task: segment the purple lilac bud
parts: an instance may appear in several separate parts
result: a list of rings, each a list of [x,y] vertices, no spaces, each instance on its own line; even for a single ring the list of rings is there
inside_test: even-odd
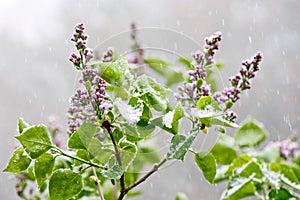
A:
[[[230,99],[233,103],[239,100],[241,92],[244,90],[250,89],[251,87],[251,79],[255,77],[255,71],[256,73],[259,69],[259,63],[262,59],[261,53],[257,53],[251,61],[250,60],[246,60],[242,62],[242,66],[238,74],[229,78],[230,84],[231,82],[232,87],[228,88],[224,88],[224,89],[221,94],[220,92],[215,93],[213,97],[219,104],[224,103]]]
[[[79,67],[81,62],[81,60],[80,56],[76,55],[74,52],[70,54],[72,55],[69,56],[69,61],[73,63],[75,65],[73,66]]]
[[[222,34],[220,32],[216,32],[215,34],[209,37],[205,38],[205,47],[204,45],[205,52],[205,56],[207,64],[208,65],[212,63],[213,63],[213,58],[216,51],[217,50],[219,49],[219,45],[222,37]]]
[[[284,140],[279,143],[279,147],[280,155],[282,158],[287,159],[290,157],[295,157],[299,150],[299,147],[297,142],[293,141],[292,141],[289,139],[285,140]]]
[[[231,111],[226,111],[225,116],[226,119],[234,123],[235,122],[237,118],[237,114],[235,112]]]
[[[202,52],[198,51],[194,53],[193,52],[192,56],[197,64],[200,64],[203,59],[203,57],[204,57]]]
[[[79,80],[80,83],[87,81],[91,81],[91,82],[96,84],[97,83],[99,82],[100,78],[98,75],[98,70],[96,69],[94,69],[90,66],[86,66],[86,68],[82,70],[82,78],[80,79]]]
[[[86,48],[83,53],[87,61],[88,60],[89,60],[93,58],[93,50],[89,48]]]
[[[86,42],[82,39],[81,38],[79,39],[78,40],[75,44],[76,48],[79,50],[84,50],[86,47]]]
[[[108,48],[107,51],[103,56],[102,62],[111,62],[114,58],[114,50],[112,48]]]
[[[104,101],[99,107],[102,112],[107,111],[113,106],[107,101]]]

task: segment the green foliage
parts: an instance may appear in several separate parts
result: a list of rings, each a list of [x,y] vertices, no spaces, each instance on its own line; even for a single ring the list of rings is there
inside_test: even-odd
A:
[[[63,149],[56,143],[58,130],[50,126],[51,138],[45,125],[29,125],[20,117],[18,121],[18,135],[14,137],[22,144],[13,153],[4,172],[19,173],[17,187],[19,196],[24,199],[46,199],[50,197],[51,200],[80,199],[121,199],[142,194],[134,188],[146,180],[169,160],[184,160],[187,153],[192,153],[196,164],[208,182],[212,184],[226,180],[229,185],[222,195],[222,199],[238,199],[254,195],[272,199],[293,198],[300,189],[300,157],[289,162],[290,156],[283,158],[278,147],[267,150],[254,150],[266,139],[267,134],[262,125],[250,118],[240,126],[235,123],[235,115],[231,110],[236,100],[224,100],[216,98],[217,86],[213,70],[220,70],[222,65],[214,62],[213,57],[222,35],[216,34],[207,39],[203,52],[196,53],[193,60],[181,57],[178,61],[188,72],[177,70],[167,61],[157,58],[144,58],[143,50],[135,40],[134,47],[140,50],[135,56],[135,61],[128,62],[126,56],[119,56],[116,52],[108,51],[101,61],[91,60],[92,54],[91,49],[87,48],[83,24],[77,24],[72,40],[78,53],[71,54],[70,60],[76,69],[82,72],[81,88],[72,96],[68,113],[69,137],[67,143],[68,149]],[[199,133],[207,133],[210,128],[217,128],[222,134],[210,152],[195,152],[191,147]],[[169,149],[165,155],[160,155],[152,137],[157,129],[170,133]],[[146,66],[163,79],[163,84],[143,72]],[[24,191],[34,180],[38,187],[38,195],[33,194],[31,189]],[[225,135],[226,127],[237,129],[233,137]],[[175,196],[175,200],[185,200],[189,199],[182,192]],[[178,83],[182,86],[177,91],[170,87]],[[132,34],[132,40],[137,38]]]
[[[241,147],[257,146],[258,145],[266,139],[267,135],[267,134],[262,125],[258,123],[257,123],[250,118],[248,118],[243,124],[240,129],[238,129],[234,136],[236,143]]]
[[[34,165],[34,171],[36,180],[39,188],[41,188],[45,182],[51,175],[54,167],[55,159],[53,155],[49,153],[46,153],[44,154],[35,160]]]
[[[68,146],[69,148],[80,149],[87,149],[93,137],[98,133],[99,133],[100,129],[95,126],[94,124],[90,123],[84,122],[82,126],[73,134],[72,134],[70,138],[69,137]]]
[[[33,159],[37,158],[47,151],[53,146],[50,140],[46,126],[42,125],[36,125],[38,126],[33,126],[26,129],[22,131],[21,135],[17,136],[14,138],[18,139],[30,157]]]
[[[172,141],[171,139],[171,144],[169,152],[167,154],[167,159],[169,160],[173,159],[184,160],[185,155],[189,149],[196,137],[199,133],[200,131],[199,127],[196,127],[196,128],[192,130],[186,135],[180,135],[180,134],[173,136]]]
[[[206,179],[207,180],[211,183],[213,183],[216,175],[216,162],[214,156],[210,153],[205,152],[201,152],[199,153],[195,153],[195,161],[198,166],[201,170],[203,174]]]
[[[78,173],[71,171],[73,170],[67,169],[61,169],[54,171],[50,179],[49,184],[49,191],[50,199],[53,200],[63,200],[72,198],[78,194],[82,189],[83,186],[82,181],[82,176]]]
[[[3,168],[3,172],[7,172],[18,173],[22,172],[28,168],[31,162],[31,159],[25,154],[24,149],[23,147],[19,147],[14,151],[12,156],[9,161],[8,164],[4,170]]]

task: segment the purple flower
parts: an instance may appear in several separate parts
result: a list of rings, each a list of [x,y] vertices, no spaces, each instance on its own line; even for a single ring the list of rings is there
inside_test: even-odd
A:
[[[237,114],[235,112],[231,111],[226,111],[225,114],[225,118],[230,121],[234,123],[235,122],[237,118]]]
[[[289,139],[285,140],[284,140],[279,143],[279,147],[280,155],[282,158],[287,159],[290,157],[295,157],[297,154],[299,150],[299,148],[298,143]]]
[[[106,53],[103,55],[102,62],[111,62],[114,58],[114,50],[112,48],[108,48]]]
[[[83,53],[87,61],[88,60],[89,60],[93,58],[93,50],[89,48],[86,48]]]
[[[103,102],[102,103],[99,107],[102,112],[107,111],[113,106],[107,101],[105,101]]]

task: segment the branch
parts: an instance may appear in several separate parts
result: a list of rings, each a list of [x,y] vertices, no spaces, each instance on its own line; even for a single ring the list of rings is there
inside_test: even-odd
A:
[[[95,175],[96,180],[95,181],[99,195],[101,200],[105,200],[102,192],[101,189],[100,183],[95,169],[93,166],[92,169],[91,167],[94,177]]]
[[[111,128],[112,127],[110,123],[108,121],[104,121],[102,125],[102,127],[104,127],[108,132],[113,144],[115,152],[116,158],[118,163],[122,168],[122,162],[119,150],[115,140],[112,133]],[[123,195],[125,188],[125,183],[124,172],[120,178],[120,182],[121,192],[119,199],[120,199],[121,196],[123,196],[122,199],[127,192]]]
[[[124,189],[123,193],[124,193],[122,197],[121,195],[122,195],[122,191],[121,194],[119,198],[119,200],[123,199],[123,198],[129,191],[143,182],[159,169],[167,160],[165,157],[164,159],[159,162],[158,164],[154,164],[152,169],[146,174],[134,183],[126,188]]]

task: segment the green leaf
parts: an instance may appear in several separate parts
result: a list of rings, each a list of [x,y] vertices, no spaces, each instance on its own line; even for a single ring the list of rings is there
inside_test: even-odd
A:
[[[145,59],[144,57],[144,63],[146,64],[152,69],[161,75],[166,75],[167,69],[169,68],[170,64],[163,60],[155,58],[149,58]]]
[[[204,124],[209,127],[212,125],[227,126],[225,127],[238,128],[239,126],[237,124],[230,121],[224,118],[223,116],[216,114],[215,116],[211,117],[204,117],[200,118],[200,122]]]
[[[169,130],[171,133],[176,134],[178,133],[178,129],[179,121],[183,116],[184,114],[181,102],[178,102],[174,111],[171,111],[164,115],[162,119],[163,127],[161,128]]]
[[[82,142],[78,134],[78,132],[74,132],[70,137],[68,141],[68,147],[74,149],[86,149],[86,148]]]
[[[171,144],[169,152],[167,154],[167,159],[169,160],[173,159],[184,160],[184,157],[186,153],[192,144],[196,137],[200,131],[200,129],[201,128],[197,127],[193,129],[186,135],[180,135],[180,134],[173,136],[172,141],[171,139]]]
[[[199,110],[203,110],[209,108],[207,107],[212,107],[213,109],[217,111],[221,111],[222,110],[219,106],[218,103],[209,96],[204,96],[200,98],[197,103],[197,107]]]
[[[178,72],[174,71],[175,72],[170,72],[167,76],[166,81],[167,81],[166,83],[167,87],[170,87],[175,84],[183,82],[185,80],[182,72]]]
[[[229,188],[227,190],[226,189],[222,195],[222,199],[227,200],[232,200],[241,199],[250,196],[254,195],[254,194],[256,190],[252,180],[254,178],[254,174],[247,178],[238,178],[231,180],[229,184]]]
[[[51,175],[54,167],[55,159],[53,155],[49,153],[44,153],[44,154],[37,158],[34,163],[34,171],[37,182],[39,189],[40,189],[45,182]]]
[[[92,138],[92,139],[89,144],[87,148],[87,151],[92,155],[102,164],[103,164],[107,163],[109,159],[114,152],[112,149],[110,149],[108,145],[104,145],[96,138]]]
[[[226,175],[230,176],[231,175],[232,175],[233,170],[235,170],[245,165],[246,164],[251,162],[252,160],[252,159],[249,155],[245,154],[243,154],[241,155],[235,159],[233,161],[228,169],[228,172],[227,170]]]
[[[22,147],[18,147],[13,153],[13,154],[8,163],[8,164],[4,170],[3,168],[3,172],[7,172],[18,173],[22,172],[28,168],[31,162],[31,160],[24,151],[24,148]]]
[[[188,69],[193,70],[194,70],[194,66],[190,63],[193,61],[187,59],[183,57],[180,57],[178,60],[179,62],[185,65]]]
[[[219,135],[219,137],[216,143],[213,147],[210,152],[213,154],[218,164],[224,165],[228,165],[229,164],[237,157],[237,153],[235,149],[234,148],[234,140],[230,136],[224,135]]]
[[[120,144],[121,149],[120,150],[120,154],[122,162],[122,167],[124,171],[126,171],[133,161],[135,159],[137,151],[137,147],[134,143],[127,141],[124,141],[120,142]]]
[[[122,86],[123,83],[126,78],[126,73],[128,76],[128,71],[130,67],[125,57],[121,56],[122,57],[118,57],[115,61],[111,62],[103,62],[96,66],[97,67],[99,72],[99,76],[109,83],[113,85],[120,86]]]
[[[251,147],[256,146],[263,142],[266,138],[267,137],[267,133],[264,128],[263,125],[258,122],[255,121],[250,118],[249,117],[237,131],[234,135],[235,142],[242,148],[245,147]]]
[[[123,100],[127,100],[128,98],[128,94],[126,88],[122,87],[124,86],[120,87],[115,85],[107,85],[106,90],[109,91],[113,92],[114,93],[114,97],[117,98],[121,98]]]
[[[293,196],[288,190],[284,188],[280,188],[279,190],[275,189],[273,189],[269,192],[269,196],[272,200],[276,200],[291,199]]]
[[[76,157],[80,158],[87,161],[92,159],[90,158],[92,157],[87,151],[87,150],[82,149],[78,149],[77,151],[76,149]],[[75,166],[79,166],[82,165],[82,162],[78,161],[79,160],[74,160],[74,164]]]
[[[216,162],[214,157],[211,153],[205,152],[201,152],[199,153],[195,153],[195,157],[194,158],[197,165],[199,167],[207,181],[209,181],[210,184],[214,183],[214,177],[215,179],[217,169],[216,168]]]
[[[17,136],[15,136],[20,142],[29,156],[33,159],[37,158],[41,155],[47,151],[53,146],[50,140],[50,139],[47,128],[43,125],[36,125],[38,126],[33,126],[28,128],[23,131],[21,135]]]
[[[51,177],[49,183],[49,189],[50,199],[53,200],[64,200],[72,198],[78,194],[82,189],[83,188],[82,177],[79,173],[73,172],[72,170],[68,169],[59,169],[54,172]]]
[[[137,77],[137,91],[134,95],[138,97],[144,101],[149,108],[153,108],[158,111],[164,111],[168,108],[169,100],[170,90],[163,87],[151,78],[145,75],[144,75]]]
[[[299,181],[297,176],[294,171],[294,167],[290,166],[286,164],[272,163],[270,163],[269,166],[270,169],[275,172],[279,172],[287,178],[292,182],[298,184],[300,183],[300,181]],[[295,169],[298,170],[300,169]]]
[[[88,146],[90,142],[95,135],[99,133],[100,129],[95,125],[91,123],[85,122],[84,122],[75,133],[72,134],[68,141],[68,146],[69,148],[78,149],[87,149]]]
[[[178,193],[175,198],[175,200],[189,200],[189,198],[183,193]]]
[[[18,132],[21,134],[25,128],[29,127],[29,124],[24,121],[23,118],[19,118],[18,121]]]
[[[106,170],[102,170],[102,175],[108,179],[120,179],[121,175],[122,177],[123,171],[123,170],[121,166],[116,163],[116,164]]]
[[[114,128],[113,132],[112,133],[113,136],[117,144],[119,143],[119,142],[124,136],[123,132],[118,128]]]

